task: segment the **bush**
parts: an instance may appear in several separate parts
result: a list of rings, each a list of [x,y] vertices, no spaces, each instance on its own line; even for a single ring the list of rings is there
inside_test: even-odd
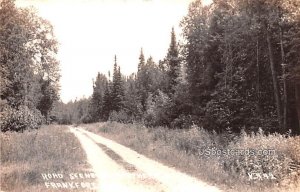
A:
[[[213,135],[202,128],[200,128],[196,125],[192,125],[190,129],[176,132],[175,135],[174,143],[177,149],[183,151],[188,154],[192,154],[197,156],[200,158],[204,158],[205,156],[200,155],[205,149],[209,148],[216,147],[216,142],[214,142],[214,138]]]
[[[41,114],[37,109],[30,109],[26,106],[21,106],[17,109],[12,108],[8,106],[6,107],[5,107],[1,113],[0,119],[0,123],[1,131],[5,132],[6,131],[21,131],[21,132],[27,129],[36,129],[40,127],[44,120],[44,118]]]
[[[109,121],[114,121],[124,123],[129,123],[133,122],[133,117],[129,116],[124,110],[119,110],[121,111],[116,112],[118,111],[112,111],[109,116]]]
[[[64,125],[68,125],[72,124],[72,120],[73,120],[72,116],[69,114],[65,114],[67,113],[63,114],[62,114],[60,118],[58,118],[58,124]]]
[[[153,98],[152,95],[149,96],[147,100],[147,110],[144,118],[147,126],[158,126],[160,125],[165,126],[169,126],[170,121],[171,121],[170,117],[171,101],[171,100],[168,95],[164,93],[161,91],[159,91],[159,94]]]
[[[267,174],[271,173],[276,179],[280,180],[287,176],[289,171],[289,163],[296,159],[291,155],[300,150],[300,146],[297,150],[289,146],[295,146],[294,139],[286,138],[286,136],[278,134],[265,135],[260,129],[259,133],[248,135],[244,132],[239,139],[235,142],[231,142],[228,147],[228,149],[238,149],[245,150],[247,149],[252,150],[252,155],[242,154],[244,155],[229,155],[225,156],[225,160],[224,169],[230,172],[235,175],[246,177],[248,173],[254,173]],[[264,150],[265,154],[261,154],[258,150]]]
[[[293,188],[293,185],[299,183],[300,175],[295,169],[288,172],[290,160],[300,162],[300,137],[290,137],[287,135],[274,134],[266,135],[261,131],[256,134],[247,134],[243,131],[240,135],[233,133],[229,130],[221,134],[214,132],[210,132],[195,125],[191,126],[190,129],[170,129],[166,127],[159,126],[155,127],[146,127],[142,124],[122,124],[114,122],[89,125],[89,130],[103,133],[111,139],[115,140],[122,144],[148,156],[152,157],[172,166],[176,165],[179,168],[190,171],[197,176],[202,176],[210,181],[229,186],[232,189],[244,191],[246,185],[249,187],[246,191],[290,191],[288,190],[276,190],[280,185],[280,188]],[[275,149],[277,153],[268,155],[254,155],[250,156],[244,155],[227,155],[219,152],[226,152],[231,149],[250,149],[254,150],[267,149]],[[256,177],[254,173],[262,175],[262,181]],[[250,173],[254,174],[252,179]]]
[[[92,116],[90,114],[86,114],[84,115],[80,118],[80,122],[85,124],[93,122],[92,121]]]
[[[188,129],[193,125],[197,123],[199,118],[195,117],[191,115],[184,115],[182,114],[180,115],[171,122],[170,126],[171,128],[175,128],[175,129],[177,128]]]

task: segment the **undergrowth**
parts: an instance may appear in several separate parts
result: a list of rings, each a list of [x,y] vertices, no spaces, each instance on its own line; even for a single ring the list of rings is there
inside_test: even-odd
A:
[[[84,125],[88,130],[93,131],[116,141],[137,151],[149,157],[160,161],[172,167],[175,167],[183,171],[193,175],[211,184],[215,184],[228,191],[278,191],[293,191],[299,188],[300,178],[298,170],[292,172],[289,170],[291,162],[300,162],[300,137],[291,137],[287,135],[273,134],[266,135],[261,131],[255,134],[249,134],[243,133],[238,136],[234,136],[226,134],[221,134],[211,133],[194,125],[190,129],[182,130],[170,129],[163,127],[148,128],[140,124],[124,124],[113,122]]]

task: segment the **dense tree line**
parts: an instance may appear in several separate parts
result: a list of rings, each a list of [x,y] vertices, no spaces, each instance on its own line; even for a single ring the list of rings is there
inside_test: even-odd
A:
[[[63,103],[62,101],[58,101],[54,102],[53,106],[53,110],[51,110],[50,117],[52,123],[56,123],[65,125],[72,124],[86,123],[90,123],[92,118],[91,115],[94,108],[90,105],[91,103],[91,99],[86,98],[83,98],[79,99],[75,99],[74,101],[70,101],[67,103]],[[99,119],[96,120],[99,121]]]
[[[178,45],[173,28],[171,34],[171,42],[166,57],[156,65],[151,57],[145,61],[142,49],[139,57],[138,72],[120,81],[116,79],[116,68],[115,66],[113,82],[102,83],[102,88],[106,91],[101,95],[94,90],[92,101],[99,97],[98,101],[105,98],[110,105],[97,106],[101,109],[107,109],[104,113],[94,111],[93,117],[98,117],[107,114],[100,119],[105,120],[110,119],[122,121],[142,121],[148,125],[163,125],[173,127],[186,127],[193,123],[198,124],[207,129],[219,132],[229,129],[238,133],[242,128],[248,131],[255,131],[260,127],[266,131],[286,132],[290,129],[299,134],[300,107],[299,88],[300,26],[300,5],[298,0],[259,0],[255,1],[239,0],[216,0],[210,6],[203,6],[200,0],[190,3],[188,14],[183,19],[181,23],[185,43]],[[116,83],[118,84],[120,92],[116,92]],[[94,121],[100,120],[95,118]]]
[[[13,130],[20,131],[29,128],[38,128],[40,124],[49,120],[50,114],[53,104],[58,98],[58,82],[60,77],[59,72],[59,64],[55,57],[57,50],[57,43],[54,36],[51,24],[47,21],[39,17],[33,9],[22,9],[16,7],[13,0],[2,0],[0,3],[0,72],[0,105],[1,131]]]
[[[258,0],[254,1],[242,0],[215,0],[210,6],[203,6],[200,0],[190,3],[188,14],[182,19],[181,26],[183,30],[184,41],[178,44],[174,30],[172,28],[169,49],[164,59],[155,64],[151,56],[146,60],[142,48],[138,59],[138,72],[127,77],[122,76],[115,57],[113,76],[111,80],[110,75],[98,74],[93,86],[94,89],[86,116],[89,122],[112,120],[127,122],[140,121],[149,126],[161,125],[176,128],[184,128],[194,124],[200,125],[209,130],[219,132],[228,131],[239,132],[243,129],[247,131],[256,131],[260,128],[267,132],[279,132],[284,133],[291,129],[295,133],[299,133],[300,117],[300,0]]]
[[[184,46],[184,55],[187,65],[187,78],[190,85],[189,91],[192,105],[200,107],[193,109],[193,113],[202,118],[199,122],[208,128],[224,130],[228,127],[238,131],[244,126],[248,129],[256,129],[260,127],[272,131],[284,132],[291,128],[299,132],[299,113],[300,101],[296,94],[299,90],[299,49],[299,10],[300,5],[298,0],[291,1],[269,0],[248,1],[244,0],[228,0],[226,1],[215,1],[210,7],[202,7],[200,0],[192,3],[189,10],[189,15],[184,18],[182,24],[187,42]]]

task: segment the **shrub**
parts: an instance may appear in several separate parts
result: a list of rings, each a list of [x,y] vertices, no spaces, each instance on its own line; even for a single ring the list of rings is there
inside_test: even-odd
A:
[[[178,128],[189,129],[193,124],[197,123],[197,119],[191,115],[186,115],[182,114],[180,115],[171,122],[170,127],[175,129]]]
[[[6,107],[5,107],[1,113],[0,119],[1,119],[0,123],[1,131],[5,132],[6,131],[23,131],[27,129],[35,129],[39,128],[42,123],[43,123],[44,119],[40,112],[36,109],[30,109],[26,106],[21,106],[17,109],[12,108],[8,106]]]
[[[145,116],[145,121],[146,125],[151,126],[160,126],[158,125],[168,126],[170,122],[170,114],[171,100],[168,95],[164,93],[161,91],[159,91],[159,94],[153,98],[152,95],[149,96],[147,100],[147,110]]]
[[[112,111],[109,116],[109,121],[114,121],[124,123],[129,123],[133,122],[133,118],[127,114],[124,110],[119,110],[121,111],[116,112],[118,111]]]
[[[92,116],[90,114],[86,114],[84,115],[80,118],[80,122],[86,124],[87,123],[91,123],[92,121]]]
[[[289,168],[289,164],[293,159],[291,154],[295,154],[295,151],[291,151],[290,146],[291,144],[287,138],[286,139],[284,135],[276,134],[265,135],[260,129],[259,133],[248,135],[244,132],[239,139],[235,142],[231,142],[228,147],[228,149],[252,150],[252,154],[226,155],[224,159],[225,160],[224,169],[228,171],[237,176],[247,177],[247,174],[252,173],[268,174],[271,173],[276,179],[280,180],[288,175]],[[258,149],[259,150],[264,150],[265,154],[259,153]],[[298,150],[299,152],[299,145]]]
[[[190,130],[179,130],[173,133],[174,135],[174,141],[173,139],[174,145],[178,150],[183,151],[188,154],[192,154],[198,156],[199,158],[203,158],[206,156],[201,155],[205,149],[210,148],[216,147],[216,142],[214,141],[215,139],[212,134],[201,128],[195,125],[192,125]]]
[[[299,172],[297,175],[297,169],[290,173],[288,172],[290,160],[300,162],[300,137],[290,137],[287,135],[273,134],[267,135],[261,131],[256,134],[247,134],[243,130],[241,134],[232,133],[229,129],[221,134],[214,132],[210,132],[195,125],[191,126],[190,129],[170,129],[166,127],[159,126],[155,127],[146,127],[142,124],[122,124],[115,122],[110,122],[90,126],[90,130],[96,130],[101,132],[120,143],[146,155],[160,160],[172,166],[176,165],[186,171],[188,167],[196,176],[204,176],[204,178],[220,184],[230,186],[231,189],[244,190],[245,186],[250,187],[245,191],[290,191],[288,190],[276,190],[280,185],[280,188],[293,188],[293,184],[299,183]],[[222,152],[219,156],[219,151],[223,152],[232,149],[250,149],[254,150],[265,149],[275,149],[276,154],[264,155],[254,155],[250,156],[244,155],[227,155]],[[247,173],[255,173],[259,174],[263,177],[260,181],[254,174],[252,181]],[[276,178],[274,181],[272,175]]]
[[[67,113],[63,114],[62,115],[58,120],[58,123],[62,125],[68,125],[72,124],[72,116],[69,114],[65,114]]]

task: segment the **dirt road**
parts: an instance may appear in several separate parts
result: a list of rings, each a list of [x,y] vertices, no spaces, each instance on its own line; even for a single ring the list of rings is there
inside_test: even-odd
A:
[[[118,191],[127,192],[145,192],[149,191],[158,192],[162,191],[169,192],[216,192],[221,191],[217,187],[211,186],[197,179],[172,168],[170,168],[162,164],[152,160],[132,150],[113,141],[87,131],[81,128],[70,127],[70,131],[78,138],[83,148],[86,152],[88,161],[93,169],[97,177],[98,188],[97,191],[106,192]]]

